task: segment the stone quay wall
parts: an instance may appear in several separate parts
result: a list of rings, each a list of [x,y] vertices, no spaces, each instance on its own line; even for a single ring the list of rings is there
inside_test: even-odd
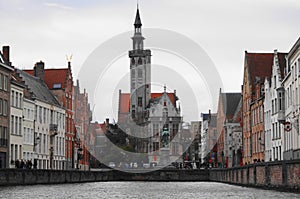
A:
[[[141,172],[137,173],[124,172],[116,170],[100,171],[81,171],[75,170],[71,171],[57,170],[39,170],[17,169],[0,169],[0,186],[26,185],[41,184],[48,184],[71,183],[89,182],[112,181],[209,181],[209,174],[207,170],[180,170],[166,169],[153,171],[144,173],[142,170],[137,170],[134,172]]]
[[[209,172],[209,181],[222,182],[245,186],[256,187],[286,191],[300,192],[300,160],[292,160],[290,161],[286,161],[264,162],[258,163],[241,167],[230,168],[226,169],[211,169]]]
[[[138,173],[125,172],[116,170],[87,171],[71,170],[40,170],[18,169],[0,169],[0,186],[30,185],[39,184],[79,183],[84,182],[118,181],[207,181],[228,183],[238,185],[249,187],[255,187],[267,189],[272,189],[286,191],[300,192],[300,160],[295,160],[291,161],[281,161],[261,163],[239,167],[225,169],[191,170],[187,170],[165,169],[152,171],[144,173],[144,170],[134,170]]]

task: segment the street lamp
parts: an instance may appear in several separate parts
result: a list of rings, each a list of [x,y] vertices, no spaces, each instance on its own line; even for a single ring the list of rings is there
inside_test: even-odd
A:
[[[39,145],[41,140],[40,137],[36,137],[36,134],[38,133],[34,133],[34,137],[33,150],[35,154],[34,162],[33,167],[34,169],[38,169],[37,168],[38,154],[36,148],[37,145]]]

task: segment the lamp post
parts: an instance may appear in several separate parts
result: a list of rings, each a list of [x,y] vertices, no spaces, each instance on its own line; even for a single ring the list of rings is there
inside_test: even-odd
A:
[[[35,154],[34,163],[33,165],[34,169],[38,169],[37,168],[38,154],[36,150],[36,146],[39,145],[41,140],[39,139],[41,138],[36,135],[37,134],[35,131],[34,136],[33,150]]]

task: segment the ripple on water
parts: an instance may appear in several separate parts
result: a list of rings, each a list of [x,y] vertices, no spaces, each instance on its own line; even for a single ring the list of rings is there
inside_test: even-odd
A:
[[[64,198],[62,199],[69,198],[121,198],[158,198],[171,199],[178,198],[182,199],[199,198],[223,198],[244,199],[261,198],[265,199],[282,198],[299,198],[299,194],[280,192],[269,190],[264,190],[237,186],[219,183],[209,182],[96,182],[94,183],[87,183],[52,185],[17,186],[13,187],[1,187],[0,192],[0,198],[13,198],[11,199],[28,198],[30,199],[35,198]]]

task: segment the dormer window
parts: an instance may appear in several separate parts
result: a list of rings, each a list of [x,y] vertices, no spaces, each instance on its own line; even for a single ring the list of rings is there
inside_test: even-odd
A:
[[[57,83],[53,84],[53,89],[58,89],[62,88],[61,83]]]

